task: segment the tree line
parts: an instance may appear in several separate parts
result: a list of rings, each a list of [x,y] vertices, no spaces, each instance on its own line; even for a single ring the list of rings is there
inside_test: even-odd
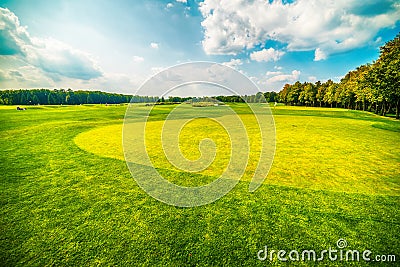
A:
[[[371,64],[362,65],[353,70],[348,73],[337,83],[330,80],[322,83],[319,81],[315,83],[307,82],[302,83],[298,81],[293,84],[286,84],[278,95],[278,100],[288,105],[314,106],[327,107],[339,107],[349,109],[361,110],[374,112],[383,116],[389,113],[396,113],[396,119],[399,119],[400,105],[400,33],[394,39],[388,42],[380,48],[380,55],[378,59]]]
[[[250,103],[256,103],[271,102],[275,102],[279,101],[279,96],[277,92],[267,92],[263,93],[259,92],[257,94],[251,95],[246,95],[240,96],[236,95],[226,96],[220,96],[214,97],[219,101],[223,102],[240,103],[245,103],[243,102]]]
[[[71,89],[52,89],[22,89],[18,90],[0,90],[0,104],[7,105],[68,105],[91,104],[116,104],[133,102],[131,103],[181,103],[191,99],[194,97],[187,97],[169,96],[168,98],[153,96],[125,95],[114,93],[109,93],[98,91],[86,91],[82,90],[74,91]],[[238,95],[211,97],[222,102],[265,102],[263,95],[268,102],[273,102],[278,100],[278,94],[275,92],[267,92],[263,94],[260,92],[254,95],[236,96]]]
[[[92,104],[116,104],[133,102],[131,103],[149,103],[160,102],[159,98],[155,96],[148,96],[128,95],[98,91],[90,91],[80,90],[74,91],[71,89],[52,89],[54,90],[46,89],[21,89],[19,90],[0,90],[0,104],[7,105],[69,105]],[[170,97],[167,101],[175,100],[176,103],[183,98]],[[162,102],[165,101],[163,97]]]
[[[170,96],[167,98],[162,97],[154,102],[165,103],[181,103],[190,100],[198,101],[203,102],[201,101],[207,102],[207,99],[211,100],[214,99],[226,103],[245,103],[243,102],[249,103],[272,102],[278,101],[278,92],[267,92],[263,93],[259,92],[257,94],[251,95],[241,95],[243,96],[235,95],[226,95],[207,97],[184,97]]]
[[[52,90],[46,89],[31,89],[29,90],[22,89],[18,90],[0,90],[0,104],[9,105],[67,105],[90,104],[106,104],[104,103],[114,104],[125,103],[130,101],[132,97],[131,95],[127,95],[97,91],[84,91],[82,90],[74,91],[70,89],[67,90],[63,89],[56,89]]]

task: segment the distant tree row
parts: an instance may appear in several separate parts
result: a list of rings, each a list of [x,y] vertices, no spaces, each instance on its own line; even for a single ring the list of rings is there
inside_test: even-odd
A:
[[[380,54],[379,59],[372,64],[363,65],[345,75],[338,84],[330,80],[323,83],[319,81],[315,83],[306,82],[304,83],[297,82],[293,84],[286,84],[279,93],[279,101],[289,105],[315,106],[326,107],[340,107],[349,109],[364,110],[372,111],[376,113],[384,116],[388,113],[395,113],[397,119],[399,119],[400,103],[400,33],[393,39],[380,48]]]
[[[32,89],[28,90],[24,89],[18,90],[0,90],[0,104],[7,105],[67,105],[90,104],[115,104],[132,102],[133,103],[154,103],[158,102],[165,103],[181,103],[193,98],[191,97],[185,97],[171,96],[165,99],[164,97],[150,96],[127,95],[97,91],[87,91],[79,90],[77,91],[61,89],[55,89],[51,90],[47,89]],[[265,98],[269,102],[277,101],[278,94],[275,92],[262,93],[260,92],[254,95],[249,95],[239,96],[235,95],[229,96],[222,96],[212,97],[222,102],[246,102],[250,103],[259,102],[265,102]]]
[[[38,89],[24,90],[0,90],[0,104],[11,105],[57,105],[64,104],[68,105],[87,104],[103,104],[107,103],[111,104],[128,103],[133,96],[113,93],[107,93],[99,91],[74,91],[70,89],[66,90],[62,89],[56,89],[52,90],[46,89]]]
[[[254,95],[245,95],[241,96],[237,95],[224,96],[208,97],[183,97],[171,96],[166,99],[162,97],[156,102],[166,103],[182,103],[189,100],[199,101],[203,101],[207,102],[203,98],[215,99],[222,102],[229,103],[243,103],[245,102],[250,103],[271,102],[278,101],[278,93],[274,92],[269,92],[263,93],[259,92]],[[150,101],[155,102],[157,101]]]
[[[214,98],[221,102],[230,103],[245,103],[243,102],[250,103],[257,103],[272,102],[276,100],[270,100],[270,94],[278,94],[274,92],[270,92],[264,93],[258,92],[257,94],[253,95],[245,95],[241,96],[237,95],[225,96],[218,96]]]
[[[130,96],[130,100],[126,101],[128,102],[137,103],[153,103],[159,101],[159,98],[154,96],[143,96],[133,95],[135,96]]]
[[[193,97],[182,97],[174,96],[170,96],[166,99],[163,97],[159,98],[161,99],[155,98],[159,100],[156,102],[164,103],[181,103],[186,101],[192,98]],[[153,101],[155,102],[157,101]]]

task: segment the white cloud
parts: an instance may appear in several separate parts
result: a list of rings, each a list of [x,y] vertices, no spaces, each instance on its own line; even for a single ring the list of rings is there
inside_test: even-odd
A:
[[[375,40],[375,43],[379,44],[382,43],[382,37],[380,36],[376,38],[378,39]]]
[[[266,61],[264,62],[273,61],[278,61],[285,53],[285,52],[273,49],[274,48],[271,48],[267,49],[262,49],[264,50],[254,52],[250,54],[250,58],[255,61],[259,62]]]
[[[314,61],[317,61],[324,60],[328,57],[327,56],[324,51],[323,51],[319,48],[318,47],[315,51]]]
[[[51,38],[35,38],[30,36],[26,28],[21,26],[18,18],[14,13],[9,10],[4,8],[0,8],[0,41],[2,45],[0,49],[0,55],[5,56],[15,56],[17,60],[22,61],[29,65],[39,69],[44,72],[55,81],[64,77],[84,80],[88,80],[102,76],[102,72],[90,55],[82,51],[75,49],[64,43]]]
[[[144,61],[144,58],[140,56],[133,56],[133,61],[137,63],[140,63]]]
[[[150,47],[154,49],[158,49],[159,48],[159,44],[154,42],[152,42],[151,44],[150,42]]]
[[[279,74],[271,77],[267,79],[267,82],[273,83],[280,82],[293,82],[299,79],[299,77],[301,73],[299,70],[293,70],[291,74]]]
[[[27,45],[31,45],[31,39],[26,27],[21,26],[18,17],[14,13],[9,10],[5,8],[0,8],[0,44],[1,42],[0,51],[0,55],[6,55],[4,56],[15,55],[23,55],[26,53],[25,48]]]
[[[11,68],[7,71],[0,71],[0,80],[2,89],[10,89],[31,88],[54,87],[54,81],[50,78],[45,75],[43,71],[33,66],[20,66],[15,68]]]
[[[299,80],[301,72],[298,70],[294,70],[290,73],[286,73],[279,71],[268,71],[264,74],[260,76],[256,77],[251,77],[251,80],[255,82],[260,88],[261,91],[280,91],[286,83],[293,83],[298,80]]]
[[[206,0],[198,5],[204,19],[201,24],[204,29],[203,49],[208,54],[225,54],[234,55],[253,48],[258,45],[264,45],[267,40],[271,40],[279,42],[286,46],[286,51],[316,51],[316,61],[327,57],[331,54],[349,50],[367,45],[369,41],[373,40],[380,29],[393,26],[400,17],[400,5],[397,0],[383,0],[379,1],[371,0],[360,1],[356,0],[339,0],[335,1],[315,0],[298,0],[292,3],[288,3],[284,1],[272,1],[256,0],[252,1],[240,0],[233,1],[229,0]]]
[[[111,92],[120,92],[128,94],[133,94],[137,91],[141,84],[146,78],[142,76],[137,74],[132,74],[128,75],[123,73],[105,73],[104,76],[92,81],[93,82],[86,84],[87,88],[94,88],[98,87],[105,88]],[[84,85],[75,85],[79,88],[85,88]]]
[[[172,8],[174,5],[171,3],[169,3],[165,6],[168,8]]]
[[[233,68],[237,68],[235,67],[242,65],[243,63],[241,59],[232,59],[228,62],[223,62],[222,65],[228,66]]]
[[[282,74],[282,72],[280,71],[267,71],[266,74],[266,76],[273,76]]]
[[[120,92],[132,94],[139,88],[140,84],[145,80],[147,75],[139,72],[127,74],[117,73],[103,73],[92,56],[85,52],[74,48],[67,44],[58,40],[51,38],[39,38],[30,36],[26,28],[20,25],[18,17],[8,9],[0,8],[0,59],[1,57],[0,83],[2,89],[37,88],[69,88],[76,89],[97,90],[101,89],[110,92]],[[141,56],[133,56],[132,61],[140,62],[144,60]]]
[[[309,82],[316,82],[317,81],[317,77],[315,76],[309,76],[308,79]]]
[[[26,58],[28,62],[52,75],[53,78],[58,79],[63,76],[65,77],[86,80],[90,80],[90,79],[99,77],[103,74],[90,55],[82,51],[75,49],[64,43],[51,38],[42,39],[36,38],[32,38],[33,46],[27,49],[27,54]]]
[[[187,1],[188,0],[176,0],[176,2],[185,3],[186,5]]]

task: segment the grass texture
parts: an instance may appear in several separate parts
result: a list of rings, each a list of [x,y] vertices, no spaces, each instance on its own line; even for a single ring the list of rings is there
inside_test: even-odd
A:
[[[240,183],[226,196],[211,204],[193,208],[179,208],[161,203],[147,195],[134,181],[124,161],[121,142],[122,127],[126,106],[85,105],[81,106],[31,106],[25,111],[16,111],[15,107],[0,106],[1,189],[0,242],[0,265],[5,266],[195,266],[214,266],[317,265],[314,261],[282,262],[277,259],[263,261],[257,260],[257,252],[265,247],[277,250],[295,250],[313,249],[317,251],[336,247],[336,241],[341,238],[347,241],[348,249],[371,250],[374,255],[395,254],[397,263],[400,259],[400,122],[364,112],[339,109],[307,108],[277,106],[273,111],[276,125],[277,143],[274,163],[263,185],[253,193],[248,193],[248,186],[257,156],[258,135],[254,128],[253,118],[243,104],[230,104],[241,117],[248,131],[251,151],[245,174]],[[162,158],[162,150],[157,147],[157,131],[173,106],[156,106],[150,117],[149,151],[154,163],[160,172],[173,182],[187,186],[204,184],[217,177],[228,159],[229,147],[224,129],[208,119],[193,120],[182,129],[180,145],[184,155],[191,160],[200,156],[197,144],[203,138],[212,136],[217,146],[215,162],[201,173],[188,173],[177,170]],[[325,261],[321,264],[333,266],[358,265],[364,262]],[[142,110],[149,107],[137,106]]]

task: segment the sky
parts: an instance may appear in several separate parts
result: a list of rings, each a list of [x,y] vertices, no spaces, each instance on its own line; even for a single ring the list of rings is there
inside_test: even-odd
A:
[[[280,91],[285,83],[322,81],[330,80],[339,81],[348,72],[363,64],[371,63],[379,57],[379,47],[396,36],[400,31],[400,0],[299,0],[295,1],[249,0],[173,0],[165,1],[147,0],[140,1],[118,0],[114,1],[102,0],[16,0],[6,1],[0,0],[0,89],[41,88],[70,88],[74,90],[98,90],[128,94],[134,94],[145,81],[163,69],[182,63],[197,61],[217,62],[236,69],[251,79],[261,91]]]

